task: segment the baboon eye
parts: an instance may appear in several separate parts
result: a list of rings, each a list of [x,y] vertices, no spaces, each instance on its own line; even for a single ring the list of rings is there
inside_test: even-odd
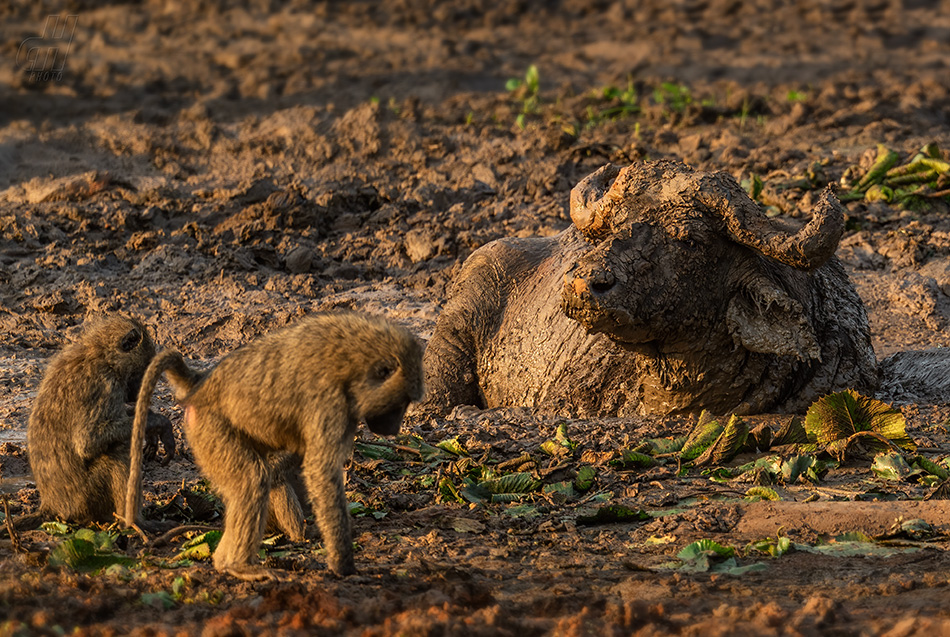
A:
[[[395,369],[391,364],[387,363],[381,363],[374,369],[374,375],[377,380],[384,381],[390,377],[394,373]]]
[[[142,335],[138,329],[133,329],[123,337],[120,343],[120,347],[122,351],[127,353],[132,351],[142,340]]]

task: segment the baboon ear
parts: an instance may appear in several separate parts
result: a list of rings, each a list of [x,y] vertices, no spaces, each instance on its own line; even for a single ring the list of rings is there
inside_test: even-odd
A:
[[[124,352],[128,353],[137,347],[142,340],[142,334],[140,330],[135,327],[124,336],[120,342],[120,349]]]
[[[746,272],[738,289],[729,302],[726,314],[727,327],[735,343],[753,352],[793,356],[803,361],[813,359],[821,361],[821,353],[813,328],[805,315],[801,304],[778,285],[763,274]]]

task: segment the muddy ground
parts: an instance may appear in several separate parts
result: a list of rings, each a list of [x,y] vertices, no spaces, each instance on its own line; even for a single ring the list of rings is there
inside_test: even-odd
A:
[[[786,218],[805,216],[817,184],[839,180],[852,165],[868,166],[880,142],[909,157],[929,141],[950,150],[950,3],[925,0],[815,0],[780,5],[732,0],[499,2],[485,0],[316,3],[272,0],[182,2],[77,0],[63,4],[15,0],[0,6],[0,474],[13,514],[35,510],[39,500],[28,474],[25,426],[44,365],[89,315],[119,311],[144,318],[160,341],[205,366],[244,342],[318,309],[353,308],[384,313],[428,339],[454,273],[470,252],[496,237],[552,234],[568,226],[567,199],[572,184],[604,163],[670,158],[766,183],[760,199]],[[610,462],[642,438],[681,435],[693,424],[689,418],[574,421],[524,411],[459,409],[446,419],[410,421],[395,447],[360,446],[348,471],[360,575],[341,580],[328,575],[318,540],[296,546],[274,537],[266,559],[286,576],[277,583],[243,584],[215,573],[206,561],[172,564],[184,538],[141,555],[137,539],[120,536],[113,552],[136,560],[98,573],[51,565],[49,554],[65,537],[38,530],[0,544],[0,633],[243,634],[941,634],[950,631],[947,502],[918,476],[884,481],[864,459],[832,468],[817,482],[772,485],[783,500],[751,502],[743,479],[716,482],[696,468],[679,477],[674,463],[641,470]],[[839,254],[867,305],[878,355],[946,344],[950,286],[950,222],[945,199],[923,207],[853,201]],[[218,521],[216,508],[181,504],[206,490],[186,448],[171,465],[146,465],[147,515],[173,522]],[[438,487],[445,477],[458,486],[473,466],[528,473],[544,485],[513,503],[463,504]],[[78,16],[61,77],[31,77],[17,51],[55,14]],[[946,406],[907,402],[901,406],[921,454],[937,462],[950,454]],[[703,568],[676,555],[701,538],[738,549],[736,564]],[[598,523],[585,517],[605,503],[646,511],[648,519]],[[796,548],[774,559],[749,543],[782,535]],[[549,455],[540,449],[564,422],[574,447]],[[595,468],[588,491],[555,492],[586,466]],[[472,459],[422,448],[456,438]],[[935,527],[923,537],[893,525],[920,517]],[[179,425],[180,413],[163,387],[156,405]],[[539,88],[508,84],[536,65]],[[839,536],[858,530],[879,541],[855,542]]]

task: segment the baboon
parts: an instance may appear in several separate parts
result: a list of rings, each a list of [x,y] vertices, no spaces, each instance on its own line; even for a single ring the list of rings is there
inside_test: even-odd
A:
[[[69,345],[51,360],[42,379],[28,424],[27,439],[30,463],[41,501],[38,513],[17,519],[17,526],[24,529],[54,515],[73,522],[111,522],[115,514],[126,519],[125,490],[129,476],[130,444],[133,420],[126,403],[135,399],[144,373],[155,353],[155,346],[144,325],[134,319],[108,316],[88,323],[77,341]],[[163,416],[146,411],[146,433],[150,449],[156,448],[160,439],[165,451],[165,464],[174,456],[175,444],[171,422]]]
[[[329,568],[338,576],[355,573],[348,508],[344,488],[343,467],[352,450],[357,424],[362,420],[378,435],[396,435],[409,404],[422,398],[422,345],[411,333],[382,318],[349,312],[314,315],[232,351],[205,375],[190,370],[179,353],[167,350],[157,355],[146,372],[138,398],[133,440],[141,440],[151,393],[163,371],[185,410],[184,429],[197,463],[221,496],[226,508],[223,535],[213,557],[215,569],[246,580],[273,579],[271,571],[252,563],[262,540],[270,500],[272,514],[280,516],[283,509],[293,509],[297,494],[289,481],[300,468],[327,552]],[[127,494],[127,510],[133,518],[141,503],[141,464],[133,454]],[[289,520],[277,521],[282,528],[303,520],[298,503]]]

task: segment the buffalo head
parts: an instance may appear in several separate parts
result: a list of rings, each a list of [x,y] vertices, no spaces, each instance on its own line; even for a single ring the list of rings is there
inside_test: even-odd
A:
[[[808,224],[796,232],[781,228],[769,220],[729,174],[698,172],[676,162],[662,161],[621,168],[608,164],[580,182],[571,193],[571,217],[585,244],[563,278],[562,311],[590,331],[603,333],[625,347],[636,350],[715,348],[715,334],[755,352],[793,356],[801,360],[820,359],[820,350],[804,306],[810,303],[807,278],[833,256],[844,227],[843,209],[830,190],[824,190]]]

